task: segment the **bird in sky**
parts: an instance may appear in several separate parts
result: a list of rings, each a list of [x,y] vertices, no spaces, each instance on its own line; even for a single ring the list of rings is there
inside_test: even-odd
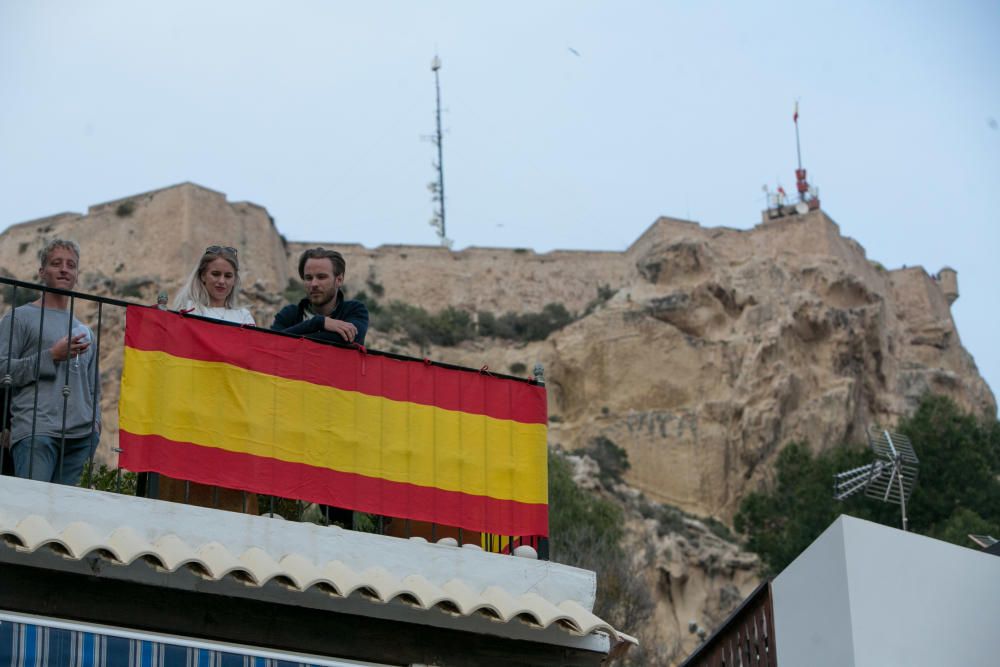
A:
[[[568,47],[568,50],[572,53],[578,57],[582,56],[581,55],[577,50],[571,47]]]

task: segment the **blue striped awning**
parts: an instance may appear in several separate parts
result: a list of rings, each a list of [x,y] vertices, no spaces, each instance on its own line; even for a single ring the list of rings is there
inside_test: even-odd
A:
[[[273,652],[228,644],[214,646],[209,642],[138,633],[131,631],[69,623],[48,619],[0,613],[0,667],[319,667],[331,665],[358,665],[363,663],[321,659],[317,662],[305,662],[278,656]]]

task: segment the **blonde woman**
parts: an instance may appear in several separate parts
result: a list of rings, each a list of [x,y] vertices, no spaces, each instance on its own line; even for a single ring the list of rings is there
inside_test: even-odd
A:
[[[206,248],[198,264],[173,302],[174,309],[228,322],[247,325],[255,325],[254,318],[247,308],[237,307],[236,299],[240,286],[239,265],[236,249],[232,247],[213,245]],[[161,475],[159,479],[159,499],[253,514],[258,512],[258,502],[255,494],[224,488],[216,488],[196,482],[187,482]]]
[[[247,308],[237,307],[236,301],[240,286],[239,265],[236,248],[226,246],[212,245],[207,248],[185,285],[176,296],[173,305],[174,309],[193,313],[197,315],[239,324],[255,325],[254,318]]]

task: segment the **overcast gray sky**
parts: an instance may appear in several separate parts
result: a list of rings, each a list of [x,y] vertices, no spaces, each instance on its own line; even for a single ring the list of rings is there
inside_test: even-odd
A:
[[[0,227],[188,180],[267,207],[289,239],[379,243],[435,243],[427,182],[432,179],[433,146],[424,139],[434,128],[433,54],[441,54],[448,231],[457,248],[473,245],[624,250],[659,214],[694,219],[707,226],[750,227],[759,220],[764,183],[793,191],[795,159],[792,101],[800,98],[803,159],[828,213],[886,267],[921,265],[933,273],[946,264],[958,269],[961,296],[953,309],[963,341],[993,389],[1000,387],[1000,301],[995,294],[1000,277],[1000,2],[611,2],[395,2],[279,1],[0,0]]]

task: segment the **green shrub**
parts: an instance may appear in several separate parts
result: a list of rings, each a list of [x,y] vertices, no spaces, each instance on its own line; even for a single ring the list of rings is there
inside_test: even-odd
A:
[[[478,314],[479,320],[479,335],[486,337],[492,337],[525,342],[544,340],[554,331],[560,329],[573,321],[573,317],[561,303],[548,303],[541,312],[520,314],[512,312],[507,313],[498,318],[491,313],[483,311]]]
[[[384,306],[361,290],[352,297],[365,303],[369,311],[372,326],[381,331],[404,331],[410,340],[423,347],[428,345],[453,346],[477,336],[477,328],[468,312],[449,306],[435,313],[430,313],[421,307],[395,300]],[[478,313],[478,335],[526,342],[543,340],[552,332],[571,322],[573,317],[562,304],[550,303],[540,312],[519,314],[511,312],[499,318],[489,312],[483,311]],[[513,373],[524,372],[528,369],[522,364],[522,370]]]
[[[311,517],[306,514],[306,503],[298,500],[256,493],[259,515],[269,515],[273,514],[281,517],[287,520],[298,521],[311,521]]]
[[[381,305],[377,299],[369,296],[365,290],[361,290],[351,295],[348,296],[345,291],[345,298],[348,298],[362,302],[366,307],[370,315],[381,312]]]
[[[509,369],[512,375],[522,375],[526,373],[527,367],[524,363],[520,362],[515,362],[510,365]]]
[[[436,345],[450,346],[455,345],[474,336],[474,328],[470,314],[450,306],[429,317],[427,321],[426,328],[430,341]]]
[[[607,284],[599,284],[597,288],[597,294],[596,298],[590,301],[584,309],[584,316],[588,315],[594,311],[599,306],[611,299],[618,291],[617,289],[613,289]]]
[[[596,462],[600,469],[600,479],[605,486],[609,487],[616,483],[622,483],[624,473],[630,469],[627,452],[621,447],[605,436],[599,436],[590,440],[587,446],[578,451],[578,453],[586,454]]]
[[[657,534],[662,537],[671,534],[679,534],[689,538],[693,536],[688,526],[684,523],[685,515],[679,508],[668,505],[656,505],[653,514],[657,521]]]
[[[121,285],[118,291],[119,295],[126,298],[131,298],[140,299],[144,297],[143,288],[153,283],[147,279],[143,278],[129,280]]]
[[[616,504],[578,488],[572,478],[569,464],[562,455],[549,451],[549,480],[550,548],[553,560],[570,564],[579,564],[580,552],[578,541],[591,539],[596,543],[608,543],[617,547],[623,535],[622,511]]]
[[[306,293],[301,281],[291,278],[283,291],[283,296],[286,301],[290,303],[296,304],[306,297]]]
[[[135,209],[135,205],[133,201],[129,200],[118,205],[115,210],[115,214],[119,217],[130,217],[134,213]]]
[[[486,337],[500,337],[496,334],[498,326],[496,317],[493,313],[486,311],[480,311],[477,313],[478,325],[478,335]]]
[[[422,308],[399,301],[392,301],[387,305],[370,311],[372,326],[382,331],[402,330],[410,340],[422,347],[432,344],[442,346],[454,346],[474,336],[474,329],[471,316],[466,312],[450,306],[432,315]]]
[[[994,417],[983,421],[961,412],[949,398],[927,395],[912,416],[901,421],[896,430],[910,438],[920,461],[921,475],[907,506],[910,530],[965,546],[970,546],[967,536],[970,531],[1000,535],[1000,423]],[[784,448],[777,457],[774,478],[763,488],[745,497],[735,518],[735,529],[746,534],[748,548],[760,555],[766,575],[778,573],[786,566],[840,515],[844,513],[896,527],[900,524],[900,506],[886,504],[859,494],[839,503],[832,498],[832,474],[870,463],[874,458],[865,446],[847,446],[825,451],[814,456],[804,444],[794,443]]]
[[[92,461],[87,461],[78,486],[104,491],[120,493],[128,495],[135,495],[137,491],[137,474],[118,468],[109,468],[106,464],[94,465]]]
[[[568,462],[560,454],[549,451],[549,489],[550,553],[552,560],[599,572],[594,613],[625,632],[636,633],[650,621],[655,607],[650,587],[645,578],[641,562],[625,550],[622,543],[624,534],[622,509],[614,503],[581,489],[573,482]]]
[[[737,542],[737,539],[728,526],[714,517],[706,517],[701,519],[700,519],[712,533],[721,539],[733,543]]]

